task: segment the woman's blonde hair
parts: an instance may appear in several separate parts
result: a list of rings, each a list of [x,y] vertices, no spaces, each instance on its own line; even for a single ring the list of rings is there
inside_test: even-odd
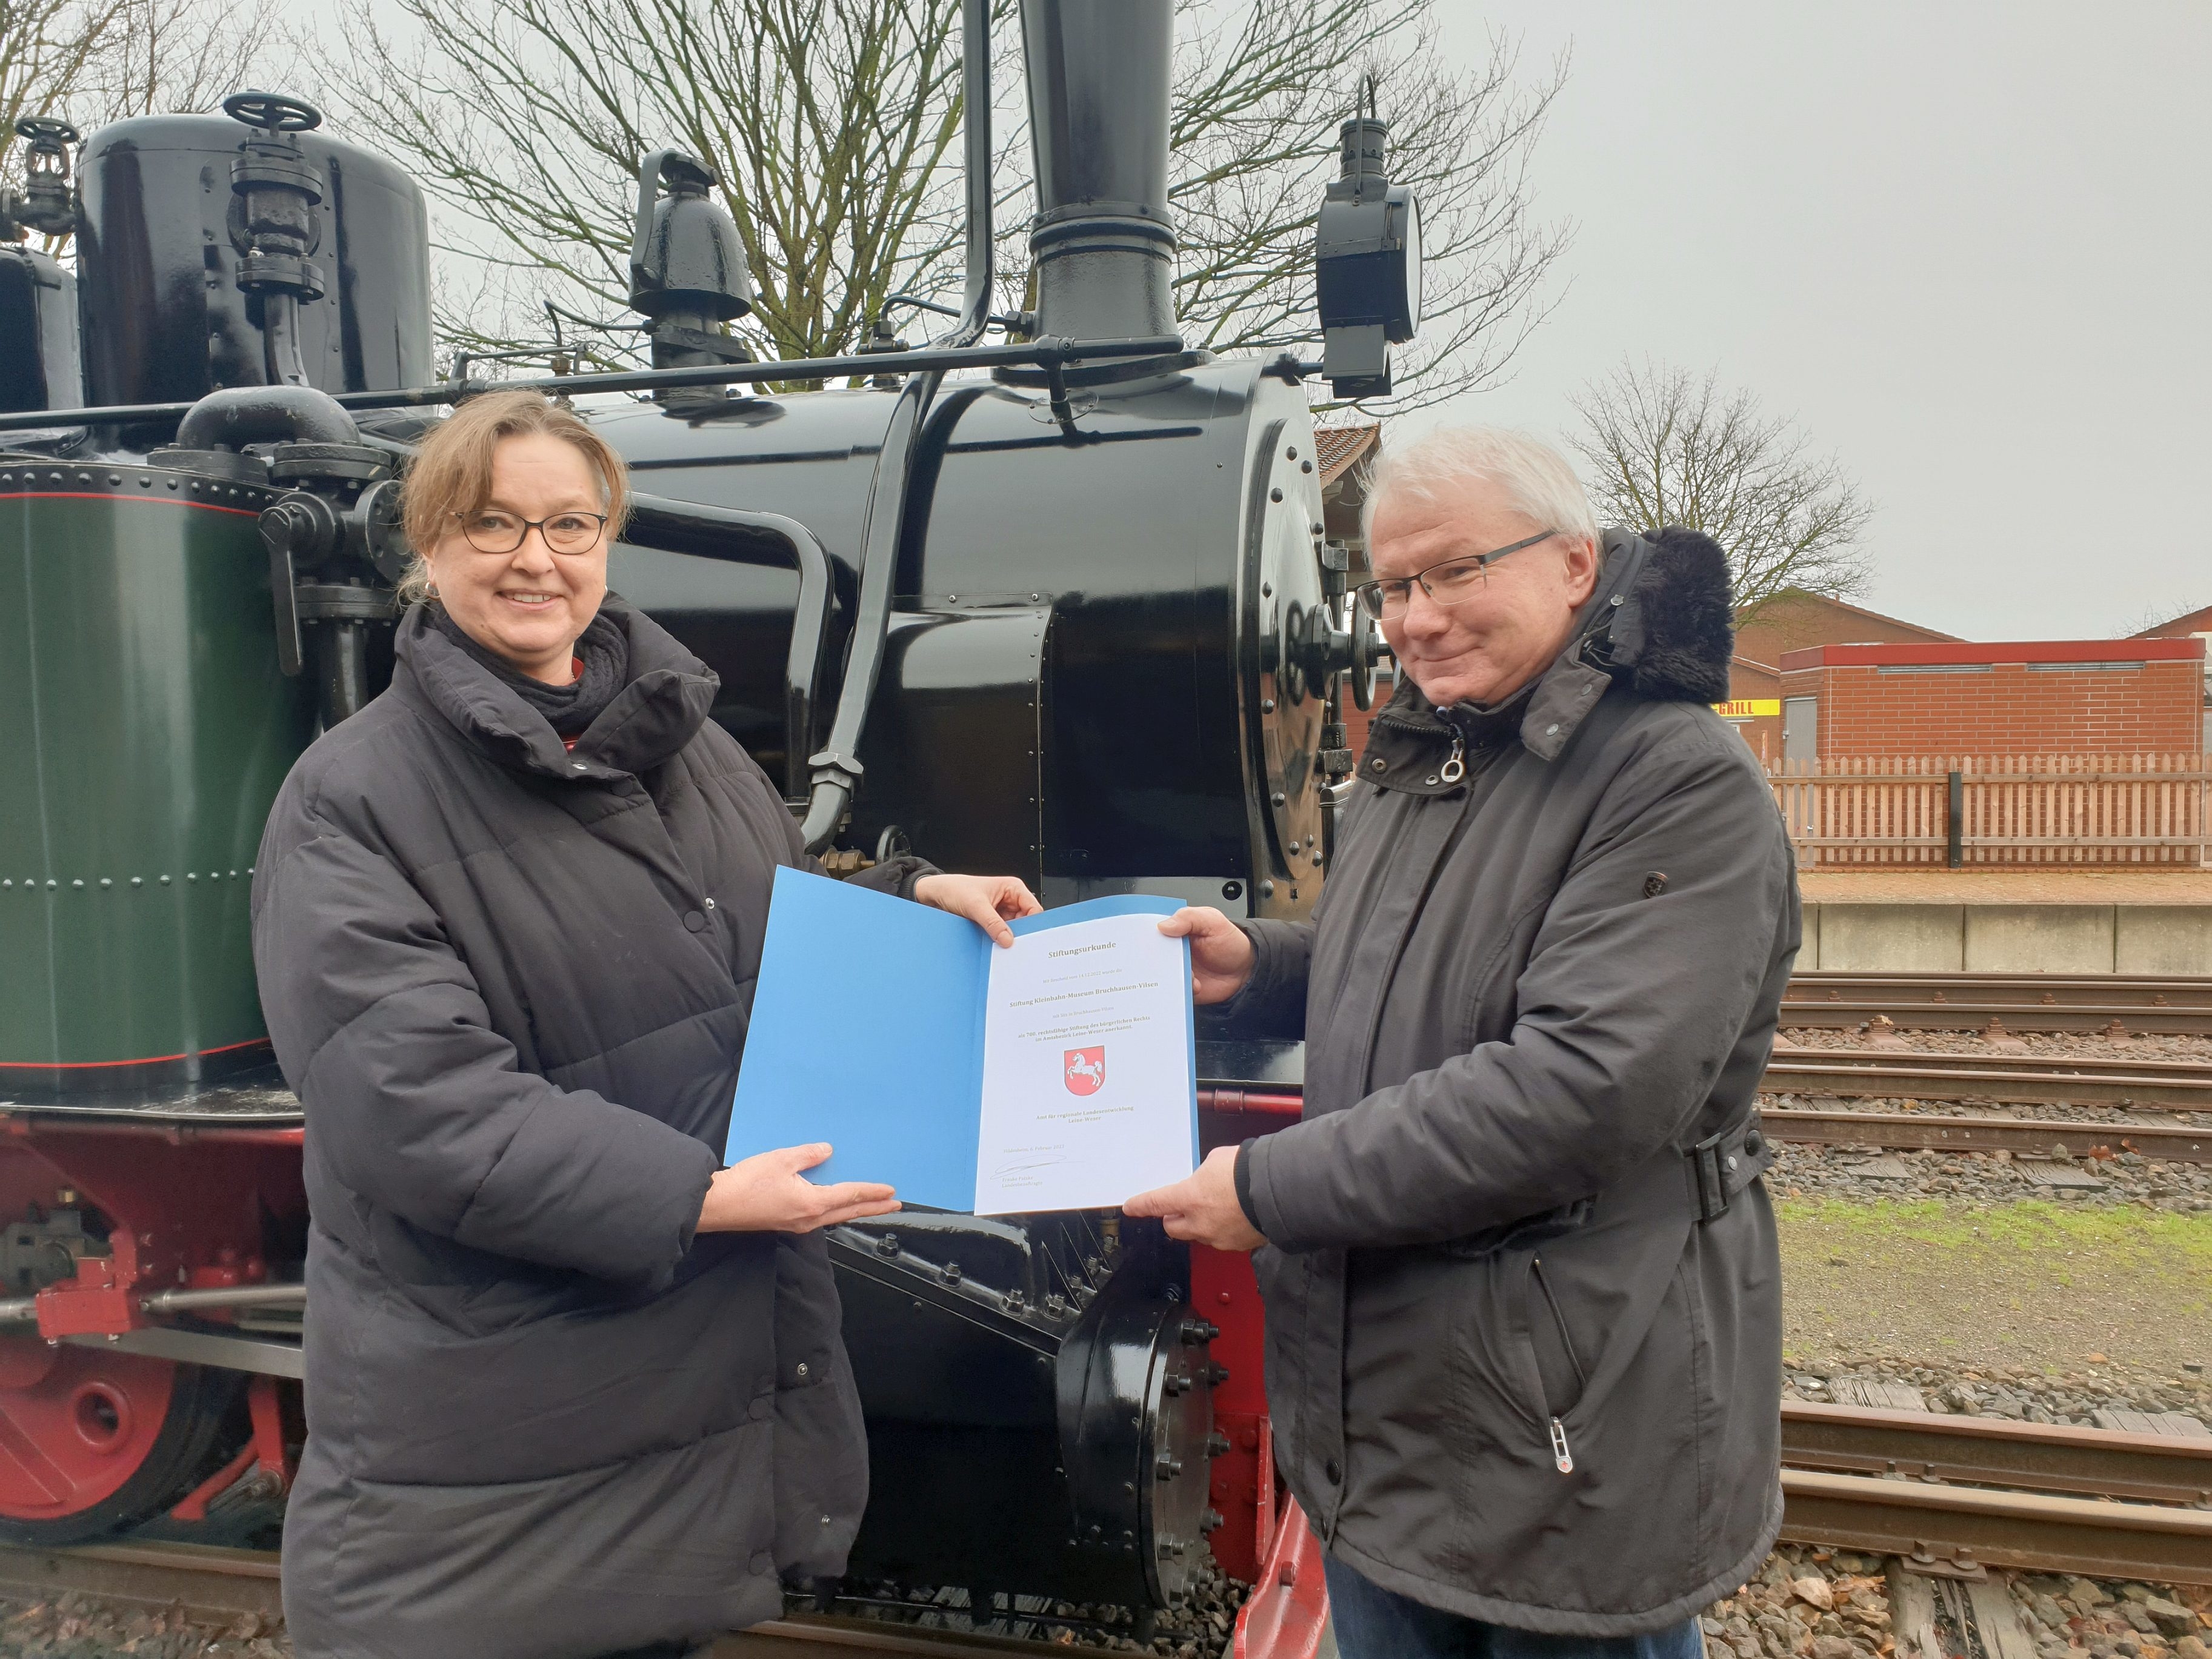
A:
[[[620,455],[572,410],[552,403],[537,392],[520,389],[488,393],[469,400],[424,436],[405,472],[402,503],[403,527],[412,556],[397,591],[403,605],[417,604],[430,597],[431,573],[426,556],[448,532],[453,514],[472,514],[487,505],[491,488],[494,454],[501,440],[541,434],[568,442],[580,451],[599,480],[610,541],[618,537],[627,520],[630,498],[627,466]]]

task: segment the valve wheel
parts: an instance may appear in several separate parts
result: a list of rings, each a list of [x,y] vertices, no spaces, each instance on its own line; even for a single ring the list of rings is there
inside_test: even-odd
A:
[[[223,100],[223,112],[242,124],[270,132],[293,132],[314,130],[322,125],[324,116],[316,106],[289,95],[246,88]]]
[[[21,118],[15,125],[15,134],[36,146],[49,145],[56,147],[81,143],[81,135],[76,127],[66,120],[47,116],[31,116]]]
[[[239,1389],[237,1376],[139,1354],[68,1345],[50,1348],[39,1338],[0,1338],[0,1541],[38,1546],[58,1545],[100,1537],[149,1518],[180,1499],[207,1471]]]

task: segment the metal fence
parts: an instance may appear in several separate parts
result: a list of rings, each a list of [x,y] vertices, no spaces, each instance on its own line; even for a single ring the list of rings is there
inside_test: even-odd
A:
[[[1865,757],[1771,763],[1765,768],[1802,868],[2102,866],[2203,866],[2208,863],[2207,791],[2212,777],[2212,755]]]

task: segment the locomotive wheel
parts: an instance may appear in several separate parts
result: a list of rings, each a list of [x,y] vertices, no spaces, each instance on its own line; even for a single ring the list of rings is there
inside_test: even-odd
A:
[[[205,1473],[242,1379],[237,1375],[137,1354],[68,1345],[50,1348],[39,1339],[0,1338],[0,1541],[35,1546],[61,1545],[98,1538],[146,1520],[179,1500]]]

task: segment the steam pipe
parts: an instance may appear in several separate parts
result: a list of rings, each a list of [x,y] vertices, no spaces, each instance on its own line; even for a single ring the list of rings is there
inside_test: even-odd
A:
[[[812,791],[800,832],[808,852],[819,853],[834,841],[863,770],[857,753],[884,654],[896,574],[900,565],[915,457],[927,414],[941,385],[945,370],[933,367],[910,378],[893,410],[876,465],[862,536],[860,591],[852,642],[831,731],[824,749],[811,757]],[[952,337],[955,349],[972,348],[988,327],[994,278],[990,135],[989,0],[963,0],[963,121],[967,217],[965,312]],[[890,354],[872,356],[871,370],[887,373]]]
[[[354,443],[359,437],[352,416],[330,395],[310,387],[289,385],[228,388],[213,391],[187,407],[177,433],[178,448],[239,450],[256,441]]]
[[[823,662],[826,655],[834,592],[830,558],[817,536],[800,521],[779,514],[738,510],[645,495],[633,495],[631,516],[622,539],[635,545],[795,568],[800,578],[786,666],[786,797],[797,799],[805,787],[807,759],[813,743],[814,714]],[[754,558],[745,543],[771,543],[775,551],[765,558]]]
[[[552,396],[658,391],[694,387],[982,368],[1012,368],[1160,356],[1183,349],[1180,336],[1164,335],[1152,337],[1078,340],[1045,335],[1027,342],[828,357],[493,380],[466,379],[400,390],[331,395],[329,400],[345,411],[368,411],[435,407],[501,390],[533,390]],[[63,425],[133,425],[179,420],[198,405],[188,401],[0,414],[0,431],[51,428]],[[261,393],[286,388],[236,388]]]

